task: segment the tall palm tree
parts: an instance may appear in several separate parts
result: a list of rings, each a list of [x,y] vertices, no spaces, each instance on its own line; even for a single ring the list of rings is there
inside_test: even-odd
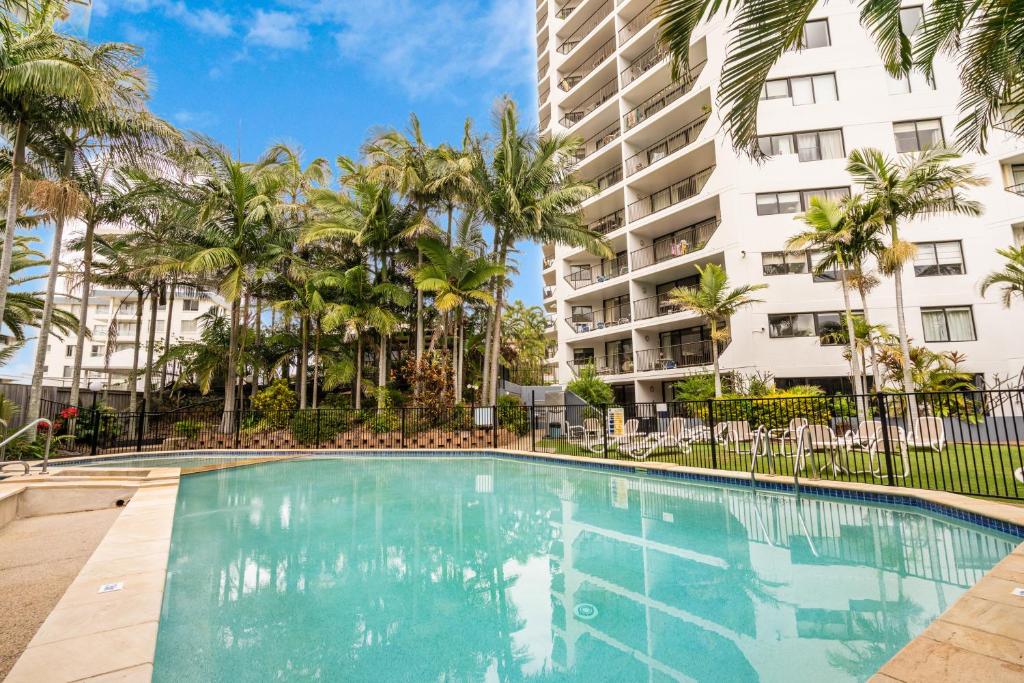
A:
[[[1001,299],[1004,306],[1010,308],[1014,295],[1024,297],[1024,245],[1017,247],[1011,247],[997,250],[998,254],[1006,259],[1001,269],[988,274],[981,283],[981,295],[985,295],[989,288],[996,286],[1001,286]]]
[[[906,36],[900,19],[901,3],[858,0],[861,24],[871,34],[889,75],[904,78],[914,69],[933,79],[935,58],[943,53],[958,62],[962,92],[959,107],[963,117],[957,127],[959,145],[983,149],[990,128],[996,124],[1024,136],[1024,107],[1020,107],[1024,78],[1019,59],[1024,50],[1024,40],[1019,30],[1020,18],[1016,10],[997,0],[984,0],[975,3],[939,2],[927,4],[917,35]],[[692,35],[700,22],[727,15],[731,37],[722,71],[719,95],[725,125],[737,149],[756,157],[763,155],[757,145],[757,110],[761,91],[773,65],[788,51],[800,48],[809,13],[819,4],[817,0],[794,0],[772,3],[744,0],[725,2],[718,0],[659,0],[661,38],[672,55],[674,75],[685,78]]]
[[[767,288],[766,284],[742,285],[731,289],[724,267],[710,263],[702,268],[698,266],[701,281],[696,289],[676,288],[669,293],[669,300],[683,308],[705,318],[710,326],[712,355],[716,397],[722,397],[722,386],[719,362],[719,344],[727,338],[728,328],[719,331],[718,326],[720,320],[727,320],[740,309],[762,301],[751,296],[753,292]]]
[[[428,263],[417,271],[415,281],[419,289],[433,293],[435,297],[434,305],[441,312],[455,311],[455,323],[452,362],[452,378],[456,403],[462,402],[464,369],[463,364],[464,319],[465,305],[474,303],[488,305],[493,304],[493,297],[485,286],[493,279],[503,275],[505,269],[485,258],[477,257],[467,249],[458,246],[451,248],[438,239],[422,238],[419,243],[420,250],[427,257]]]
[[[557,135],[540,138],[533,132],[521,130],[517,107],[512,100],[505,98],[497,113],[498,135],[491,150],[477,142],[473,142],[472,203],[494,230],[493,247],[497,265],[507,269],[509,258],[520,241],[553,242],[586,248],[599,257],[611,256],[611,252],[598,235],[582,224],[580,205],[596,191],[593,185],[572,176],[572,158],[581,141]],[[495,279],[494,307],[489,317],[490,335],[485,354],[483,378],[485,400],[496,402],[502,313],[505,300],[506,282],[503,276]]]
[[[896,298],[897,328],[903,360],[903,385],[906,391],[913,391],[909,344],[903,295],[902,270],[915,253],[914,245],[901,239],[899,231],[903,223],[945,213],[973,216],[981,215],[983,209],[979,203],[964,196],[963,189],[984,185],[987,180],[974,174],[973,165],[953,163],[960,157],[954,152],[937,148],[929,149],[919,153],[904,155],[896,161],[875,148],[867,148],[851,151],[846,168],[854,181],[863,187],[865,200],[870,206],[888,237],[888,245],[880,256],[880,267],[883,273],[893,277]]]
[[[824,256],[816,265],[816,271],[820,273],[839,269],[844,303],[844,316],[849,344],[849,357],[854,393],[860,395],[865,393],[865,389],[859,355],[854,347],[856,338],[852,313],[848,280],[848,270],[853,260],[848,250],[848,246],[852,240],[851,218],[856,214],[857,206],[862,204],[860,196],[848,198],[841,203],[817,196],[811,198],[807,211],[798,218],[808,228],[789,238],[786,244],[787,250],[802,251],[809,248],[823,252]]]

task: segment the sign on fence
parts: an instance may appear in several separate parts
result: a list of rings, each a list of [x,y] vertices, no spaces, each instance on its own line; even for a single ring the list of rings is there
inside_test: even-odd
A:
[[[607,412],[607,431],[610,436],[620,437],[624,435],[624,408],[609,408]]]

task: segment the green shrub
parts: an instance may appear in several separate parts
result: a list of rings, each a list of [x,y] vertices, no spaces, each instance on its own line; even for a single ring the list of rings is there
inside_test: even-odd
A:
[[[328,409],[320,410],[313,409],[297,411],[291,421],[290,428],[293,436],[297,442],[303,445],[314,444],[318,442],[318,436],[320,442],[328,441],[350,428],[350,424],[347,412],[335,409]]]
[[[267,387],[252,396],[251,403],[254,411],[261,413],[268,424],[275,428],[281,428],[287,426],[291,412],[296,408],[296,397],[285,379],[278,379]]]
[[[173,431],[177,436],[191,439],[197,437],[204,427],[203,423],[196,420],[183,420],[175,423],[173,427]]]
[[[503,395],[498,397],[497,403],[498,421],[499,426],[520,436],[529,432],[529,411],[519,400],[516,396],[508,395]]]
[[[714,398],[715,394],[715,389],[714,376],[709,374],[703,374],[686,377],[680,380],[673,385],[675,400],[688,402],[697,401],[704,401]]]
[[[580,369],[578,377],[567,385],[567,389],[592,406],[610,406],[614,401],[614,394],[610,385],[598,376],[594,366],[584,366]]]
[[[393,399],[387,390],[381,390],[377,392],[377,406],[376,410],[371,410],[369,415],[364,421],[367,428],[371,431],[378,434],[394,431],[400,428],[400,418],[395,412],[393,406]]]

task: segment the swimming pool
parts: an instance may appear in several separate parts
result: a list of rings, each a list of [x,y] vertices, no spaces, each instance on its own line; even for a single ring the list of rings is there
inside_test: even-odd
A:
[[[155,681],[330,680],[360,681],[493,680],[667,681],[672,680],[865,680],[1017,544],[1013,537],[919,510],[843,500],[751,491],[725,485],[497,458],[357,457],[289,461],[184,477],[180,484],[155,662]]]

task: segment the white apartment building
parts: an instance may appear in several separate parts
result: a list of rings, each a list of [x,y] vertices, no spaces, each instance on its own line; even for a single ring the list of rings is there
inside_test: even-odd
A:
[[[85,340],[80,385],[83,389],[96,384],[114,389],[127,389],[132,366],[137,321],[136,314],[137,294],[131,289],[115,289],[95,284],[90,293],[86,325],[91,335]],[[158,302],[154,357],[159,357],[165,347],[168,318],[170,322],[170,343],[197,341],[202,333],[200,317],[214,308],[224,309],[223,304],[215,294],[196,291],[189,287],[178,287],[172,301],[169,290],[165,300]],[[71,385],[75,350],[75,336],[71,334],[62,339],[53,334],[48,341],[43,385],[67,387]],[[60,309],[79,315],[81,288],[62,276],[58,281],[55,305]],[[141,326],[139,369],[144,370],[147,351],[151,316],[149,299],[144,302]],[[71,260],[71,252],[66,250],[64,260]],[[142,377],[137,380],[138,390],[142,390]],[[176,375],[172,368],[170,375],[172,380]],[[108,346],[112,346],[108,359]]]
[[[685,375],[709,372],[710,346],[707,322],[674,307],[665,294],[674,287],[694,285],[699,264],[723,264],[733,284],[766,283],[760,302],[731,319],[731,341],[720,357],[723,370],[771,372],[782,386],[809,381],[831,388],[847,383],[849,368],[840,347],[823,343],[821,336],[837,326],[844,301],[836,278],[811,274],[817,254],[784,254],[785,242],[801,228],[795,219],[815,193],[838,197],[857,191],[845,169],[845,157],[855,148],[876,147],[893,156],[952,140],[957,119],[958,79],[952,63],[937,64],[934,85],[915,76],[902,81],[889,78],[853,4],[832,1],[815,8],[804,34],[805,49],[785,54],[770,74],[759,109],[760,144],[773,158],[760,165],[735,154],[716,108],[718,83],[728,38],[723,20],[701,26],[692,39],[689,84],[671,81],[669,60],[657,41],[656,0],[538,0],[537,9],[540,131],[575,135],[585,141],[576,171],[599,186],[599,193],[584,204],[585,222],[604,235],[616,257],[604,261],[584,250],[548,244],[543,249],[544,306],[549,317],[549,362],[561,384],[571,380],[579,366],[593,363],[615,389],[618,402],[672,400],[672,384]],[[917,259],[903,272],[908,323],[913,343],[966,355],[965,369],[989,380],[1019,374],[1024,363],[1024,305],[1006,311],[994,291],[982,298],[978,282],[1001,263],[994,250],[1024,240],[1024,141],[995,129],[987,154],[966,156],[991,183],[970,193],[987,209],[982,217],[938,216],[904,227],[901,238],[918,243]],[[893,281],[884,277],[868,299],[872,321],[896,329]],[[902,15],[908,32],[921,20],[922,6],[907,4]]]

